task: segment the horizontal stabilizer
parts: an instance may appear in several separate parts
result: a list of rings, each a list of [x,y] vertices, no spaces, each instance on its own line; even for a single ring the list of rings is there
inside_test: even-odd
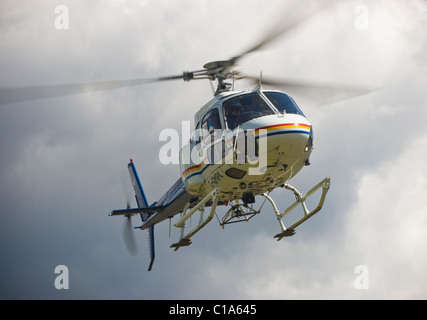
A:
[[[128,215],[132,215],[146,213],[153,213],[162,211],[164,208],[164,206],[155,206],[151,207],[138,208],[124,209],[114,210],[108,214],[111,216]]]

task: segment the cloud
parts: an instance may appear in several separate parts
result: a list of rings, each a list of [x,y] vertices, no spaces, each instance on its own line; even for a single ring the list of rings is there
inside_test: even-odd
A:
[[[424,299],[426,294],[425,287],[427,279],[421,271],[427,262],[424,256],[419,253],[425,251],[427,236],[427,219],[425,215],[427,209],[424,199],[424,195],[427,190],[427,178],[421,173],[426,171],[425,152],[427,145],[427,135],[425,134],[407,145],[405,149],[397,158],[384,162],[382,166],[373,171],[367,172],[361,177],[358,187],[358,201],[352,209],[348,223],[349,244],[359,252],[360,258],[372,270],[371,274],[373,278],[372,290],[380,298],[407,298]],[[420,149],[421,153],[413,152]]]

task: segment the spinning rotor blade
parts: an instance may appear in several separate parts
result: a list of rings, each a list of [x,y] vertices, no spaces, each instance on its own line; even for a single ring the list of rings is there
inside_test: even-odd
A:
[[[305,3],[302,7],[300,1],[296,1],[293,7],[288,9],[286,13],[286,18],[280,15],[280,19],[274,24],[272,29],[265,35],[263,39],[245,51],[229,60],[232,65],[242,58],[248,54],[259,50],[263,48],[268,44],[272,42],[280,36],[285,34],[308,19],[317,14],[321,11],[327,8],[331,5],[335,3],[336,0],[332,0],[328,1],[322,1],[322,5],[318,2],[309,3],[308,6]]]
[[[238,75],[239,74],[231,69],[237,62],[248,54],[259,50],[297,26],[309,18],[317,14],[336,2],[338,0],[330,0],[328,1],[323,1],[321,5],[317,2],[310,2],[307,6],[306,2],[302,7],[300,3],[296,4],[285,12],[286,16],[291,18],[285,18],[281,15],[280,18],[266,34],[261,40],[241,53],[227,60],[214,61],[206,63],[203,67],[205,68],[205,73],[202,74],[209,77],[207,78],[214,80],[215,78],[224,80]]]
[[[0,88],[0,104],[11,103],[72,95],[77,94],[122,88],[135,86],[157,82],[181,79],[185,81],[189,81],[195,79],[208,79],[213,80],[217,79],[221,85],[223,80],[228,79],[237,75],[237,72],[230,70],[237,62],[248,54],[261,49],[279,37],[288,32],[303,22],[336,2],[338,0],[322,1],[321,6],[317,0],[303,5],[299,2],[295,1],[295,5],[287,10],[285,19],[282,15],[279,20],[262,39],[241,53],[227,60],[209,62],[204,65],[202,70],[187,72],[177,75],[146,79],[137,79],[110,81],[83,83],[75,83],[56,85],[37,86],[25,87]]]
[[[131,215],[126,215],[125,220],[123,224],[122,236],[126,246],[130,254],[134,256],[136,255],[138,251],[131,219]],[[131,207],[132,191],[127,187],[129,184],[127,180],[128,179],[123,170],[121,177],[121,181],[123,190],[126,200],[126,209],[130,209]]]
[[[134,256],[137,254],[137,247],[135,239],[134,232],[132,225],[131,216],[127,215],[129,216],[125,216],[125,221],[123,227],[123,238],[126,246],[130,254]]]
[[[325,83],[316,83],[308,81],[280,80],[262,77],[261,84],[264,87],[270,87],[283,90],[292,94],[300,95],[316,101],[322,104],[328,104],[341,101],[368,94],[381,89],[379,88],[369,88],[344,86]],[[250,79],[259,84],[259,77],[249,76],[241,76],[240,78]]]
[[[126,203],[126,209],[130,209],[131,207],[131,203],[133,198],[134,200],[133,192],[132,183],[127,171],[128,170],[123,169],[123,170],[120,177],[123,193],[125,197]]]
[[[85,83],[75,83],[55,85],[24,87],[0,88],[0,104],[11,103],[49,98],[66,96],[70,95],[114,89],[129,87],[164,81],[182,79],[188,82],[193,76],[194,72],[183,72],[183,74],[147,79],[135,79],[125,80],[109,81]]]

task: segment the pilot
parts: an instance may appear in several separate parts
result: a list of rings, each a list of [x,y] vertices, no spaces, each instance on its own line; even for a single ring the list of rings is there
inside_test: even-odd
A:
[[[233,100],[229,109],[228,117],[228,121],[229,129],[234,129],[239,123],[238,119],[241,113],[242,105],[241,101],[237,100],[234,101]]]

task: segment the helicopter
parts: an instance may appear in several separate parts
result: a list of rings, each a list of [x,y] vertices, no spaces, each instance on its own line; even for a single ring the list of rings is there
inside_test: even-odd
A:
[[[256,196],[262,196],[270,203],[281,228],[281,232],[275,235],[278,241],[295,233],[295,228],[321,210],[330,186],[330,178],[325,178],[304,195],[287,183],[292,178],[305,166],[310,165],[309,158],[313,148],[313,130],[312,126],[293,99],[285,93],[277,90],[263,90],[258,87],[249,92],[222,90],[195,115],[196,128],[188,144],[181,149],[180,156],[181,176],[159,200],[149,206],[133,161],[129,162],[128,167],[138,207],[111,211],[110,216],[124,215],[127,219],[127,225],[131,227],[130,216],[137,214],[141,215],[142,225],[136,228],[147,230],[151,257],[150,271],[155,258],[154,239],[154,225],[179,214],[181,219],[173,226],[180,229],[180,240],[170,246],[176,250],[192,243],[191,238],[212,220],[218,205],[230,206],[220,223],[223,228],[226,224],[247,221],[261,212],[252,207]],[[297,200],[284,211],[279,210],[269,193],[279,187],[292,191]],[[285,227],[282,218],[298,206],[302,206],[305,215],[289,227]],[[316,208],[309,210],[306,204],[306,199],[322,188],[320,200]],[[200,217],[198,225],[186,233],[186,221],[199,211]],[[131,241],[127,248],[135,247]]]
[[[155,257],[154,229],[155,225],[179,215],[179,220],[173,225],[179,232],[179,239],[169,247],[176,251],[191,244],[194,236],[212,220],[219,205],[229,208],[220,220],[220,226],[249,220],[261,212],[261,208],[254,209],[255,197],[263,197],[271,206],[281,231],[273,236],[278,240],[295,235],[295,229],[322,209],[332,180],[327,176],[304,194],[288,183],[305,167],[309,165],[314,143],[314,131],[312,125],[293,98],[287,93],[276,89],[272,90],[263,87],[282,87],[310,92],[315,91],[338,94],[338,101],[371,92],[370,89],[269,79],[243,74],[234,67],[249,54],[259,50],[320,10],[316,9],[297,14],[285,23],[281,22],[279,27],[275,26],[263,39],[238,55],[226,60],[212,61],[204,64],[202,70],[186,71],[181,74],[148,79],[138,79],[30,87],[0,88],[0,103],[10,103],[133,86],[157,82],[176,80],[191,81],[200,80],[217,81],[217,87],[213,91],[214,97],[199,109],[194,116],[195,127],[187,144],[182,147],[179,154],[180,176],[159,200],[149,204],[132,158],[127,165],[138,208],[130,208],[129,200],[126,209],[111,210],[108,216],[125,216],[125,243],[131,253],[135,251],[134,229],[147,230],[150,258],[148,272],[152,269]],[[295,194],[295,201],[284,210],[280,210],[269,194],[278,187]],[[283,218],[299,206],[303,208],[304,215],[290,226],[285,226]],[[234,82],[245,79],[255,83],[252,89],[242,91],[234,90]],[[315,208],[309,209],[306,200],[318,191],[322,192]],[[188,231],[188,219],[199,212],[199,223]],[[131,218],[140,214],[142,225],[133,228]]]

